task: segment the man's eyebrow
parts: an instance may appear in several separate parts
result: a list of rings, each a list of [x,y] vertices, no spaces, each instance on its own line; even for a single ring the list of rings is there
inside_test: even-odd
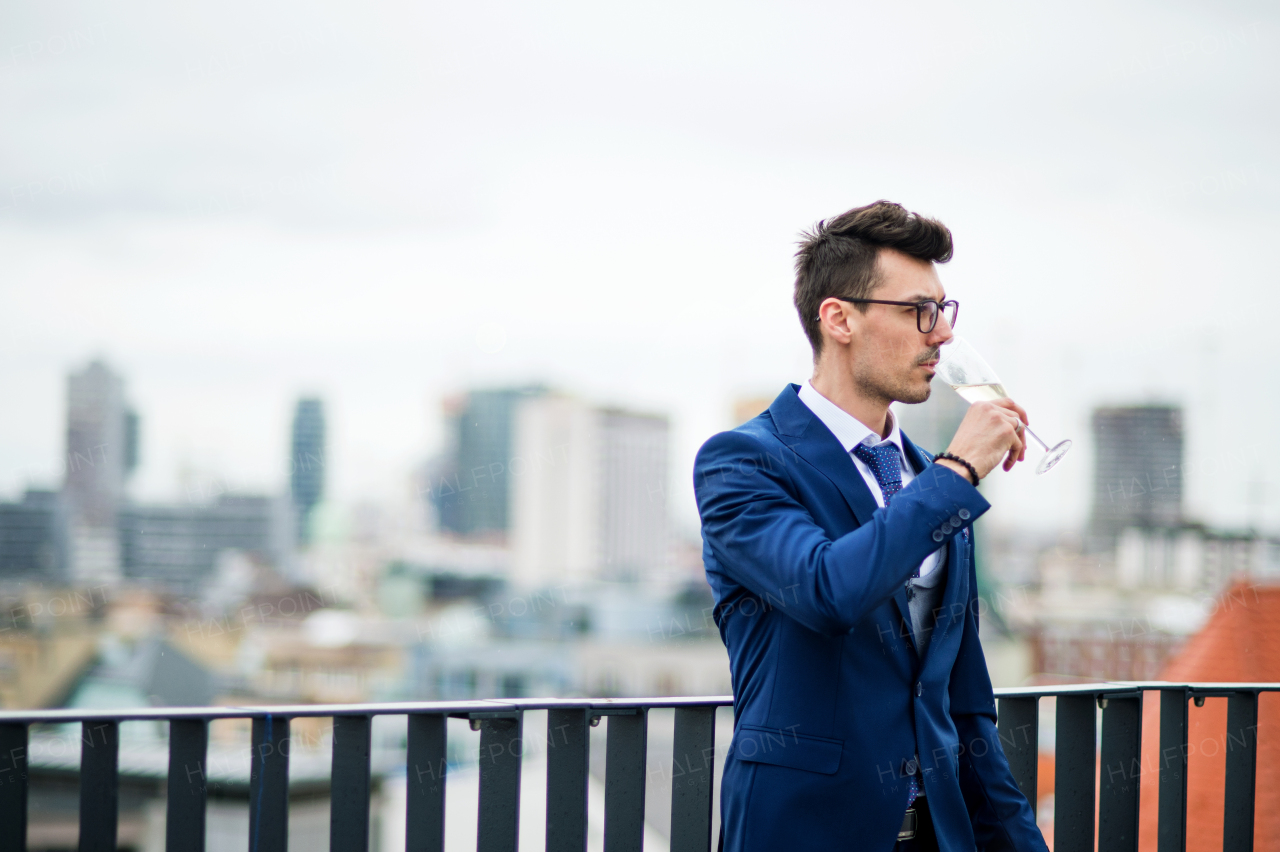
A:
[[[917,293],[906,297],[903,301],[916,302],[920,302],[930,300],[935,300],[935,297],[926,293]],[[936,298],[936,301],[941,302],[947,299],[945,292],[941,297]]]

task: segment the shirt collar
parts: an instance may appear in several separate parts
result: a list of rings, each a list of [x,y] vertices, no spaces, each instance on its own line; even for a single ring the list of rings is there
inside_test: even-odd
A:
[[[892,427],[887,438],[881,439],[878,432],[870,428],[821,394],[806,380],[798,392],[799,398],[835,436],[847,453],[851,452],[857,444],[862,443],[872,446],[893,444],[897,447],[901,460],[906,458],[899,426],[892,410],[887,413]]]

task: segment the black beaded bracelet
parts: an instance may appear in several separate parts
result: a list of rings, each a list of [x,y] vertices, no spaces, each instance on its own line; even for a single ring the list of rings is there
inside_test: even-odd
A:
[[[972,483],[976,488],[979,484],[980,478],[972,464],[956,455],[948,452],[941,452],[935,455],[935,460],[944,459],[950,460],[958,463],[966,468],[972,480]]]

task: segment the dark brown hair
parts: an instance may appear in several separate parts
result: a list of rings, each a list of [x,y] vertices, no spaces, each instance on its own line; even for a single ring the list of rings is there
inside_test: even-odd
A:
[[[823,344],[818,313],[821,303],[830,297],[867,298],[879,283],[876,279],[876,261],[880,248],[891,248],[923,261],[944,263],[952,259],[953,247],[951,233],[940,221],[909,212],[900,204],[881,200],[872,204],[850,210],[829,220],[819,221],[813,229],[803,233],[796,256],[796,274],[794,301],[803,328],[812,348],[815,362],[821,353]],[[868,305],[856,305],[864,313]]]

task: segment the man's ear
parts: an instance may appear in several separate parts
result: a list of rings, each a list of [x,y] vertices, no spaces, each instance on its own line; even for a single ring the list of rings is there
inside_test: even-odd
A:
[[[822,321],[821,325],[827,336],[835,342],[845,345],[853,341],[856,336],[856,330],[850,320],[849,305],[833,298],[829,298],[823,302],[819,309],[819,316]]]

